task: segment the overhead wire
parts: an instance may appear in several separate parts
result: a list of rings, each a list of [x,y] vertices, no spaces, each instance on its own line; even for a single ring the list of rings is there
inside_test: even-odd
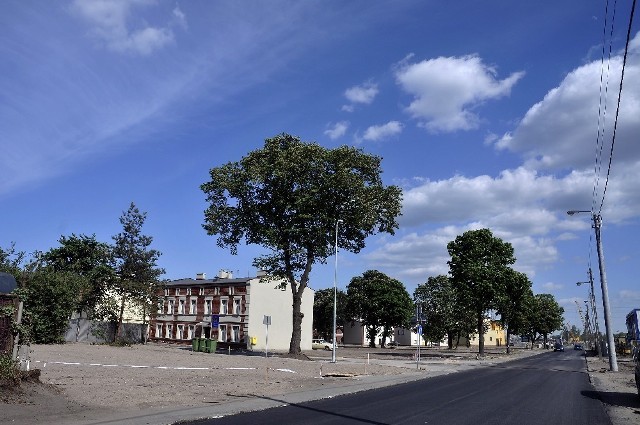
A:
[[[606,71],[606,80],[604,79],[605,73],[605,68],[604,64],[607,41],[607,31],[609,15],[609,1],[607,0],[605,6],[602,40],[600,83],[596,146],[594,170],[594,184],[592,194],[592,202],[591,213],[595,211],[597,193],[600,182],[600,178],[602,163],[602,156],[604,144],[608,91],[610,68],[612,49],[613,32],[615,24],[615,13],[617,4],[617,0],[614,1],[612,15],[608,47],[609,47]]]
[[[601,212],[604,202],[609,180],[613,155],[613,151],[616,138],[617,127],[619,115],[622,91],[625,70],[630,40],[634,13],[635,13],[636,0],[634,0],[632,4],[627,32],[625,47],[622,66],[618,95],[616,113],[614,122],[610,152],[606,179],[598,214]]]

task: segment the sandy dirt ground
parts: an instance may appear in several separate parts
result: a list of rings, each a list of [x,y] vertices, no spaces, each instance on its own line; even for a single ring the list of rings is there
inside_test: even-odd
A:
[[[608,357],[599,358],[598,356],[586,357],[588,370],[592,384],[597,392],[597,396],[604,402],[608,413],[614,425],[635,425],[640,424],[640,398],[637,392],[634,375],[634,363],[630,356],[622,357],[618,357],[617,361],[618,367],[618,372],[611,372],[609,364]]]
[[[38,424],[55,422],[60,423],[89,423],[112,415],[167,408],[197,408],[253,398],[274,396],[350,384],[363,377],[378,377],[380,382],[401,375],[415,379],[453,372],[466,368],[493,364],[536,353],[528,350],[507,356],[501,352],[489,353],[484,359],[477,360],[474,353],[423,351],[418,369],[415,359],[415,350],[393,349],[338,348],[338,362],[330,363],[330,352],[314,351],[305,353],[307,360],[289,358],[274,354],[265,359],[264,353],[244,354],[191,352],[190,347],[151,344],[127,347],[81,344],[37,345],[32,347],[31,368],[40,370],[40,384],[23,384],[19,391],[2,394],[0,398],[0,423]],[[603,398],[615,425],[638,424],[640,410],[630,362],[620,361],[620,373],[606,372],[608,364],[596,357],[589,359],[588,365],[596,390],[605,392]]]

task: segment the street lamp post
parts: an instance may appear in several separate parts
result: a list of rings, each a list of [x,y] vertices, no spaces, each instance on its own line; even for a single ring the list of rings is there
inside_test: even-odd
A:
[[[603,302],[605,327],[606,329],[608,348],[608,352],[610,371],[614,372],[618,372],[617,358],[613,333],[612,331],[609,300],[607,283],[601,237],[601,229],[602,219],[600,215],[593,213],[592,216],[593,222],[593,226],[595,230],[596,242],[599,264],[601,287]],[[571,210],[566,212],[569,215],[573,215],[577,213],[591,213],[591,211],[581,210]]]
[[[337,280],[338,258],[338,233],[339,223],[344,221],[341,219],[337,219],[335,226],[335,249],[334,251],[335,255],[334,278],[334,288],[333,311],[333,332],[332,353],[332,357],[331,362],[334,363],[336,362],[336,349],[337,343],[336,339],[337,315]]]
[[[590,284],[589,301],[592,313],[592,317],[594,325],[593,327],[595,335],[595,341],[596,351],[600,360],[602,360],[602,354],[600,342],[600,335],[595,295],[593,276],[591,268],[589,268],[589,281],[577,282],[576,285],[580,286],[580,285],[588,283]]]

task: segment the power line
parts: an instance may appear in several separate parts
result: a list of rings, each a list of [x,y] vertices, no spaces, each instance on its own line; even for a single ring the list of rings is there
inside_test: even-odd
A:
[[[616,112],[614,123],[610,153],[609,157],[609,161],[606,179],[599,211],[600,213],[603,206],[607,188],[611,169],[611,166],[615,141],[620,107],[624,75],[628,52],[628,49],[630,41],[633,18],[636,4],[636,0],[634,0],[632,4],[627,32],[627,35],[623,60],[618,96]]]

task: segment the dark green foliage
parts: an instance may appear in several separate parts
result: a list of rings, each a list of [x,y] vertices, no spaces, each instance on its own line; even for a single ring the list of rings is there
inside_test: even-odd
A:
[[[379,330],[383,332],[382,346],[386,344],[386,339],[394,327],[408,327],[410,319],[414,313],[414,305],[407,291],[402,283],[376,270],[368,270],[361,276],[352,278],[347,288],[347,296],[346,315],[355,320],[362,320],[362,324],[366,327],[371,347],[375,347],[375,339]]]
[[[526,328],[526,315],[530,314],[527,310],[531,303],[527,302],[533,295],[531,288],[532,284],[525,274],[508,268],[502,276],[502,281],[503,287],[499,294],[496,306],[497,313],[500,314],[502,326],[506,328],[507,351],[510,351],[509,341],[511,335],[522,333]]]
[[[4,353],[0,352],[0,391],[4,387],[11,388],[20,385],[20,372],[18,362],[12,359],[11,353]]]
[[[36,265],[29,272],[22,275],[22,286],[16,291],[24,304],[23,322],[29,330],[31,342],[44,344],[53,343],[63,343],[65,333],[68,327],[70,317],[76,306],[77,294],[84,281],[76,274],[56,271],[52,268],[47,266]]]
[[[144,321],[146,314],[158,305],[155,297],[156,289],[160,286],[159,277],[165,273],[163,269],[157,267],[157,262],[161,252],[150,248],[153,238],[142,233],[142,227],[146,219],[146,213],[141,213],[132,201],[128,210],[121,215],[120,222],[124,230],[113,237],[115,243],[113,250],[115,261],[116,276],[114,288],[120,299],[120,310],[118,316],[118,324],[116,332],[116,341],[119,337],[126,303],[138,305],[142,307],[141,315]]]
[[[281,134],[265,141],[264,148],[251,152],[238,162],[231,162],[210,170],[210,181],[200,185],[210,206],[205,210],[203,227],[209,235],[217,235],[217,246],[229,248],[234,255],[239,243],[258,244],[272,252],[253,261],[255,266],[268,272],[271,277],[284,280],[292,292],[292,315],[293,327],[289,353],[300,354],[302,314],[300,310],[303,291],[308,286],[310,273],[315,262],[324,263],[334,252],[336,222],[342,219],[337,236],[339,248],[356,253],[364,248],[366,237],[378,232],[393,233],[398,226],[396,219],[401,209],[401,190],[394,186],[383,186],[381,179],[380,158],[346,146],[328,150],[316,143],[305,143],[295,136]]]
[[[83,311],[89,313],[95,318],[103,318],[95,310],[105,302],[107,292],[114,280],[114,267],[112,247],[105,243],[99,242],[95,239],[95,235],[90,236],[73,234],[69,237],[62,236],[59,240],[60,246],[44,253],[42,257],[43,261],[55,271],[66,272],[76,275],[80,282],[78,290],[75,311]]]
[[[447,245],[451,260],[448,262],[452,281],[457,293],[457,299],[462,307],[475,312],[476,316],[477,330],[479,337],[479,354],[484,355],[483,329],[486,312],[490,309],[496,308],[504,283],[505,276],[508,274],[509,266],[515,262],[513,247],[509,244],[494,236],[489,229],[479,229],[465,232]]]
[[[445,334],[449,348],[453,348],[455,342],[461,337],[469,338],[476,328],[475,313],[458,305],[457,295],[450,278],[444,275],[429,277],[426,283],[419,285],[413,293],[415,302],[420,304],[423,317],[425,322],[423,326],[423,336],[426,341],[440,341]]]
[[[327,341],[331,341],[333,337],[333,320],[334,288],[320,290],[315,292],[313,311],[313,329]],[[336,308],[337,312],[336,317],[336,326],[343,326],[345,322],[344,317],[344,310],[346,303],[346,292],[337,289],[336,294],[337,303]]]

